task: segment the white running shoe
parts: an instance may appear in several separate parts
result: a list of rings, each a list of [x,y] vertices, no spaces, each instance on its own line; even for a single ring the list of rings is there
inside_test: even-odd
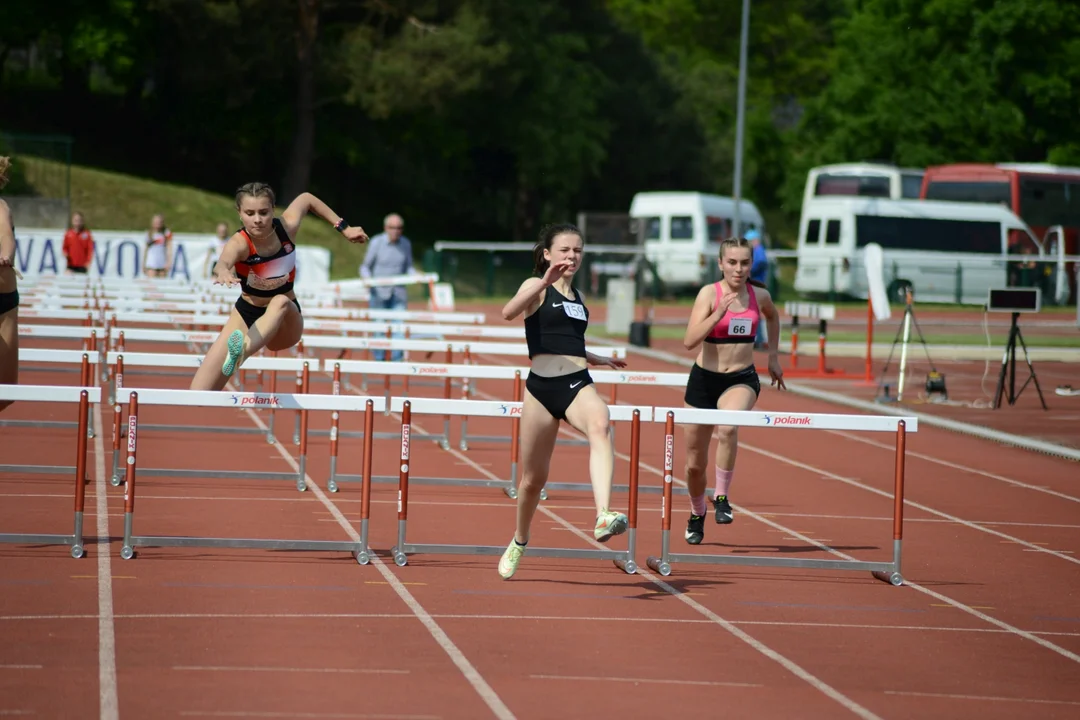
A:
[[[598,516],[596,524],[594,528],[594,538],[599,542],[606,542],[612,537],[624,533],[628,526],[628,517],[624,514],[605,510]]]
[[[498,567],[498,572],[503,579],[510,579],[515,573],[521,558],[525,554],[526,547],[518,544],[513,538],[500,560]]]

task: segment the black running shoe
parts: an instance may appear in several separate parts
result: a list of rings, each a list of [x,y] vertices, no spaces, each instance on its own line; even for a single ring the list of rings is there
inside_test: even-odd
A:
[[[726,496],[718,496],[712,499],[715,509],[715,522],[718,524],[731,524],[733,521],[733,511],[729,502]]]
[[[704,515],[697,515],[691,514],[687,526],[684,536],[689,545],[697,545],[702,542],[704,535]]]

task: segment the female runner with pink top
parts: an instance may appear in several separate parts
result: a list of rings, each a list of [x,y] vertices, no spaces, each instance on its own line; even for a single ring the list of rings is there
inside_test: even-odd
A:
[[[690,372],[684,398],[686,406],[703,409],[748,410],[754,407],[761,390],[753,356],[754,340],[762,317],[768,324],[768,369],[774,386],[785,389],[781,368],[778,359],[779,315],[767,289],[748,282],[753,252],[748,241],[742,238],[732,238],[721,242],[719,264],[723,279],[699,290],[684,337],[684,345],[688,351],[703,345]],[[714,506],[716,524],[728,524],[734,521],[728,497],[737,451],[737,427],[687,424],[683,427],[686,446],[685,474],[691,503],[691,516],[684,536],[688,543],[695,545],[702,543],[704,531],[707,455],[714,428],[719,431],[715,460],[716,487],[711,499]]]

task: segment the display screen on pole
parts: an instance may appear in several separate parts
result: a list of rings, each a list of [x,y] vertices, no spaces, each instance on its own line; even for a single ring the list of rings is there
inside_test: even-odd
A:
[[[988,311],[995,312],[1038,313],[1041,308],[1041,288],[1018,288],[990,289],[987,306]]]

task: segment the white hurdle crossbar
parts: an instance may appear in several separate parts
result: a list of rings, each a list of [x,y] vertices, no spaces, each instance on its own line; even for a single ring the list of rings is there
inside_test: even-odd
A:
[[[124,537],[120,555],[125,560],[135,557],[135,547],[208,547],[304,550],[328,550],[349,552],[361,564],[367,564],[371,557],[367,542],[370,496],[366,494],[362,507],[361,542],[347,542],[280,539],[216,538],[181,536],[135,536],[133,532],[137,462],[138,417],[140,405],[215,408],[242,410],[268,407],[299,410],[306,431],[308,411],[364,412],[366,423],[372,423],[373,413],[383,409],[384,400],[379,398],[305,394],[232,393],[224,392],[132,388],[119,390],[118,402],[127,400],[127,444],[126,451]],[[301,436],[297,482],[300,490],[306,489],[306,434]],[[234,471],[228,477],[260,479],[284,474]],[[365,467],[370,474],[371,438],[365,438]],[[210,473],[190,470],[186,474],[222,477],[223,472]]]
[[[106,354],[106,362],[112,369],[108,402],[114,405],[115,423],[120,418],[120,408],[115,399],[123,387],[125,375],[142,374],[161,375],[161,368],[183,368],[191,370],[184,377],[191,377],[203,361],[203,355],[178,353],[143,353],[115,351]],[[285,358],[257,355],[246,360],[244,364],[248,369],[271,372],[269,393],[277,393],[277,372],[290,371],[298,374],[299,384],[306,382],[305,373],[309,362],[301,358]],[[240,434],[264,434],[262,430],[254,427],[217,426],[210,427],[175,424],[160,424],[156,425],[144,425],[144,429],[181,432],[206,432]],[[117,425],[119,432],[114,435],[112,485],[119,485],[119,477],[117,473],[117,460],[120,449],[120,433],[124,432],[121,426]],[[265,435],[268,443],[275,444],[274,420],[277,408],[271,407]],[[132,368],[152,368],[157,371],[132,371]]]
[[[918,421],[916,417],[811,414],[780,412],[710,410],[679,407],[654,407],[653,422],[665,422],[664,471],[664,490],[662,512],[661,555],[647,557],[647,566],[664,576],[670,575],[672,562],[707,564],[869,571],[875,578],[896,586],[902,585],[901,562],[906,434],[917,431]],[[689,424],[787,428],[798,430],[840,430],[896,433],[894,482],[893,557],[888,563],[846,560],[781,558],[744,555],[679,554],[670,552],[670,539],[675,431],[675,423]]]
[[[119,462],[122,453],[121,440],[126,430],[122,424],[121,400],[127,393],[124,383],[124,376],[130,366],[159,367],[188,367],[194,369],[200,365],[203,356],[192,354],[136,353],[110,352],[106,359],[113,367],[113,383],[108,401],[114,406],[114,426],[111,477],[110,481],[113,486],[119,486],[122,478]],[[271,371],[270,393],[219,392],[226,397],[276,396],[276,372],[281,370],[298,371],[298,393],[307,393],[310,361],[299,358],[282,358],[257,356],[247,359],[254,369],[265,369]],[[163,477],[177,477],[258,478],[270,480],[293,479],[294,475],[282,473],[242,473],[223,471],[195,471],[159,468],[143,469],[144,475]],[[144,430],[241,434],[264,434],[262,430],[252,427],[167,424],[143,424]],[[291,407],[271,402],[255,406],[267,411],[269,415],[265,437],[269,444],[275,444],[274,421],[277,412]],[[303,472],[302,468],[296,481],[299,490],[304,490]],[[302,425],[306,414],[301,410],[297,415],[297,423]]]
[[[412,414],[465,414],[477,416],[510,418],[516,425],[520,419],[521,403],[504,403],[495,401],[449,400],[434,398],[406,398],[394,397],[390,409],[401,414],[401,432],[397,542],[390,551],[397,566],[407,565],[407,555],[421,553],[497,556],[505,552],[506,546],[491,546],[407,543],[406,538],[409,486],[411,479],[410,469]],[[642,417],[649,418],[652,407],[615,406],[611,408],[612,416],[631,423],[632,440],[630,457],[627,550],[601,550],[593,549],[528,547],[529,556],[586,559],[611,559],[618,568],[629,574],[636,573],[636,538],[640,425]]]
[[[35,348],[20,347],[18,352],[20,370],[39,372],[46,368],[40,367],[22,368],[23,362],[42,363],[48,366],[60,366],[79,365],[79,386],[86,387],[92,385],[100,355],[96,349],[74,350],[67,349]],[[0,427],[68,428],[83,425],[80,421],[22,420],[0,419]],[[88,406],[85,430],[89,438],[94,438],[96,429],[93,416]],[[71,368],[64,367],[63,370],[74,372]]]
[[[3,543],[70,546],[70,553],[73,558],[84,557],[83,519],[85,496],[88,436],[86,424],[90,405],[101,402],[101,389],[97,387],[66,387],[31,385],[0,385],[0,400],[30,403],[41,402],[78,403],[76,456],[74,466],[36,466],[5,464],[0,466],[0,473],[24,473],[59,474],[74,472],[75,483],[74,494],[74,516],[73,531],[70,535],[15,533],[1,533],[0,539]]]

